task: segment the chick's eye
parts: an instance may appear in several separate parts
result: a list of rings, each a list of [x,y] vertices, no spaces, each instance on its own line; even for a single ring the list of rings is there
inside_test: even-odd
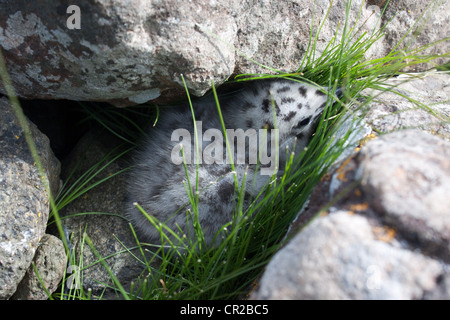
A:
[[[311,117],[307,117],[309,118],[306,118],[299,122],[299,125],[298,123],[297,128],[300,128],[307,125],[307,123],[308,125],[311,119]]]

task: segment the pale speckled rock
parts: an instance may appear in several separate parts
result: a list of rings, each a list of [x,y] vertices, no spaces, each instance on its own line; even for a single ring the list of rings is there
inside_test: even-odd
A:
[[[18,286],[16,291],[11,299],[16,300],[47,300],[48,296],[47,291],[50,295],[56,290],[61,280],[66,269],[67,258],[64,246],[61,240],[53,235],[45,234],[41,240],[33,260],[40,278],[46,288],[44,289],[32,265],[29,267],[24,277]]]
[[[418,130],[405,130],[378,137],[366,143],[357,154],[353,155],[322,180],[312,193],[309,206],[300,216],[316,214],[324,204],[335,198],[332,208],[308,224],[308,219],[300,222],[301,231],[271,260],[261,280],[259,290],[253,294],[252,299],[449,299],[450,227],[450,199],[447,194],[450,189],[450,142]]]
[[[404,130],[380,137],[371,141],[362,149],[361,154],[360,174],[355,177],[361,180],[363,190],[367,196],[367,200],[370,206],[381,215],[386,224],[393,225],[402,236],[420,246],[421,250],[428,254],[436,256],[450,264],[450,199],[449,195],[450,185],[450,142],[417,130]]]
[[[0,105],[0,205],[0,299],[7,299],[13,294],[29,266],[41,239],[45,232],[49,211],[49,205],[48,196],[38,170],[30,153],[22,130],[6,98],[0,98]],[[52,190],[57,190],[59,185],[59,176],[60,164],[51,151],[48,138],[39,131],[31,122],[30,128],[39,152],[46,175],[44,179],[51,182]]]
[[[406,0],[389,1],[389,7],[382,19],[384,24],[388,23],[385,30],[385,48],[391,48],[399,43],[398,48],[406,51],[409,49],[423,47],[446,38],[450,37],[450,25],[449,21],[450,11],[450,2],[446,0],[426,1]],[[418,54],[445,54],[450,52],[450,42],[447,40],[435,46],[429,46]],[[449,58],[440,58],[431,62],[406,68],[409,71],[421,71],[426,70],[437,64],[449,63]],[[410,27],[412,32],[402,40],[405,33]],[[380,2],[380,0],[370,0],[367,2]],[[418,24],[417,21],[422,15],[422,19]]]
[[[156,99],[162,101],[173,100],[185,95],[180,76],[184,75],[191,93],[201,95],[210,88],[212,79],[217,86],[234,74],[269,72],[252,60],[275,69],[287,71],[297,70],[308,47],[312,15],[314,10],[313,36],[316,32],[329,6],[329,0],[308,1],[304,0],[282,1],[208,1],[116,1],[96,0],[79,4],[81,29],[67,29],[67,2],[59,0],[37,2],[0,0],[0,45],[3,49],[9,71],[18,94],[23,97],[34,98],[106,101],[122,105],[142,103]],[[385,13],[390,17],[396,14],[385,37],[367,52],[367,57],[381,57],[387,54],[428,5],[423,2],[404,0],[397,4],[390,4]],[[449,36],[448,12],[448,0],[444,0],[431,9],[432,17],[414,33],[422,34],[417,43],[408,38],[403,44],[423,45]],[[358,30],[370,34],[379,27],[381,11],[376,0],[362,4],[362,0],[353,0],[348,24]],[[316,57],[322,52],[340,24],[339,38],[344,25],[345,9],[344,0],[336,0],[333,5],[318,37]],[[448,40],[424,52],[441,53],[449,52]]]
[[[407,99],[393,92],[388,92],[382,93],[375,91],[367,91],[368,94],[372,94],[376,96],[375,100],[371,102],[370,107],[365,117],[365,121],[381,132],[386,133],[401,129],[412,128],[417,128],[442,137],[450,142],[450,85],[450,74],[443,72],[425,72],[427,73],[412,75],[403,75],[389,80],[386,84],[395,86],[394,90],[405,96],[422,103],[429,111],[425,109],[421,109]]]

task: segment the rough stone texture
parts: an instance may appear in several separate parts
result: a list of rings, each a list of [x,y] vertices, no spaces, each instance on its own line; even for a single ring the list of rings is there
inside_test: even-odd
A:
[[[23,277],[45,232],[49,211],[48,196],[38,170],[30,153],[22,130],[6,98],[0,98],[0,105],[0,205],[0,299],[8,299],[14,292],[17,285]],[[60,164],[51,151],[47,137],[41,133],[31,122],[30,128],[40,156],[46,175],[44,179],[50,180],[52,184],[52,190],[57,190],[59,183],[59,176]]]
[[[417,128],[442,137],[450,142],[450,85],[450,74],[441,72],[426,72],[426,73],[410,76],[406,75],[391,79],[386,84],[396,86],[394,90],[405,96],[418,101],[426,106],[429,110],[420,109],[414,104],[398,94],[391,92],[382,93],[374,91],[366,93],[376,95],[376,99],[370,104],[370,108],[365,117],[365,121],[381,132],[386,133],[407,128]]]
[[[273,258],[262,279],[256,299],[414,299],[421,298],[426,291],[430,291],[436,287],[436,279],[443,271],[441,265],[436,261],[413,252],[403,249],[399,244],[387,243],[379,240],[374,232],[374,228],[365,217],[352,215],[345,211],[339,211],[324,217],[318,218]]]
[[[391,48],[396,45],[401,41],[398,48],[406,51],[411,48],[416,48],[426,46],[434,42],[442,40],[450,37],[450,26],[449,22],[450,10],[450,4],[448,0],[426,1],[404,0],[389,1],[389,7],[382,19],[384,25],[392,19],[391,23],[387,24],[385,32],[386,48]],[[450,42],[447,40],[439,45],[430,47],[420,53],[422,54],[441,54],[450,52]],[[440,58],[429,64],[425,64],[409,67],[407,71],[416,71],[425,70],[434,64],[441,64],[449,62],[448,58]],[[409,28],[412,28],[412,32],[402,40],[405,33]],[[423,15],[423,19],[417,24],[418,18]],[[425,10],[428,6],[429,10]]]
[[[17,91],[21,96],[29,98],[62,98],[76,100],[104,100],[129,99],[128,103],[142,103],[156,98],[163,94],[173,94],[173,90],[182,90],[180,74],[184,74],[194,94],[204,93],[210,86],[210,80],[220,83],[233,72],[235,54],[233,49],[197,30],[196,24],[200,24],[217,35],[227,43],[234,43],[236,30],[231,11],[237,5],[229,2],[212,4],[204,4],[199,2],[157,1],[111,1],[99,0],[79,4],[81,15],[81,29],[69,30],[65,24],[69,16],[66,12],[68,6],[67,1],[53,0],[44,4],[36,2],[9,2],[5,9],[3,0],[0,22],[0,44],[4,49],[9,71]]]
[[[63,276],[67,262],[67,258],[63,243],[59,238],[48,234],[45,234],[41,240],[33,260],[39,275],[48,293],[51,294],[56,290]],[[47,300],[48,296],[37,276],[33,266],[30,266],[27,271],[24,277],[18,286],[16,291],[12,297],[15,300]]]
[[[180,75],[184,75],[191,93],[201,95],[210,88],[212,79],[218,85],[234,74],[271,72],[251,60],[276,69],[290,72],[297,70],[308,47],[312,15],[314,10],[313,36],[316,32],[329,6],[329,0],[257,1],[212,1],[208,2],[171,0],[167,1],[116,1],[96,0],[80,4],[81,29],[68,29],[66,22],[70,15],[66,12],[69,2],[61,0],[38,2],[0,0],[0,41],[15,88],[21,97],[32,98],[108,101],[120,105],[142,103],[159,98],[160,102],[177,99],[185,94]],[[394,17],[385,37],[367,52],[368,57],[383,57],[421,15],[428,4],[420,1],[392,1],[386,11],[386,17]],[[448,0],[443,0],[429,10],[433,14],[425,19],[430,23],[421,27],[413,33],[422,35],[416,40],[408,37],[400,47],[408,44],[421,45],[449,36],[448,14],[449,10]],[[380,15],[379,0],[362,4],[362,0],[352,0],[349,24],[361,33],[376,30]],[[316,57],[322,52],[340,25],[337,40],[342,32],[345,7],[343,0],[335,0],[318,38]],[[439,44],[423,53],[445,53],[450,51],[448,41]],[[355,23],[359,13],[359,22]]]
[[[450,264],[450,199],[449,195],[450,185],[450,143],[431,135],[418,131],[408,130],[394,133],[373,140],[361,152],[362,187],[370,207],[383,216],[385,223],[396,227],[398,233],[408,240],[419,246],[424,253],[436,256]]]
[[[89,236],[96,251],[103,257],[111,256],[105,261],[124,287],[128,286],[131,281],[135,281],[144,269],[144,265],[124,249],[129,247],[135,255],[142,258],[140,252],[136,247],[137,243],[126,220],[121,216],[123,207],[123,191],[125,184],[123,175],[118,175],[108,180],[103,182],[69,204],[59,213],[64,217],[63,224],[71,234],[71,241],[74,247],[75,267],[87,266],[96,263],[90,267],[84,269],[82,274],[83,280],[82,286],[86,289],[91,289],[95,295],[105,288],[104,283],[112,284],[110,275],[90,248],[83,238],[84,231]],[[79,165],[74,174],[72,182],[77,179],[89,169],[100,161],[119,144],[116,138],[94,128],[84,136],[77,145],[63,166],[62,178],[66,179],[75,167]],[[89,185],[120,171],[123,164],[119,160],[112,163],[89,183]],[[81,213],[98,213],[78,216],[67,218],[67,216]]]
[[[308,224],[304,219],[300,225],[301,230],[270,262],[261,280],[259,290],[253,294],[252,299],[449,299],[449,276],[450,248],[449,244],[450,224],[448,191],[450,187],[450,142],[417,130],[405,130],[376,138],[363,146],[360,152],[347,160],[331,174],[323,179],[312,194],[308,211],[312,213],[318,212],[319,208],[339,194],[340,198],[331,208]],[[357,187],[350,188],[356,181],[360,181]]]

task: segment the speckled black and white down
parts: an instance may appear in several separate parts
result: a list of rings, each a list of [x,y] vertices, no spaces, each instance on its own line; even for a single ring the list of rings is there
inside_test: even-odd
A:
[[[125,212],[137,233],[141,242],[160,244],[161,236],[142,213],[136,208],[135,203],[141,205],[148,213],[176,231],[180,227],[186,235],[193,234],[192,230],[187,230],[186,211],[191,208],[183,181],[187,181],[184,165],[175,165],[171,159],[172,150],[181,141],[171,141],[172,132],[176,129],[183,128],[188,130],[192,137],[192,150],[194,150],[194,128],[191,110],[187,104],[179,107],[163,109],[156,126],[150,128],[148,136],[133,157],[133,167],[129,175],[125,205]],[[287,146],[291,152],[296,139],[296,154],[300,153],[309,141],[316,123],[325,107],[327,99],[326,91],[306,84],[284,79],[254,81],[235,92],[218,98],[226,128],[246,130],[250,128],[256,129],[277,127],[279,131],[279,166],[278,175],[282,174]],[[230,164],[206,164],[199,164],[199,220],[207,243],[210,244],[218,230],[225,224],[231,221],[236,207],[237,198],[233,173]],[[248,170],[246,182],[244,210],[271,178],[271,175],[262,175],[255,171],[258,166],[247,164],[235,164],[235,171],[238,182],[242,183],[246,166]],[[216,105],[213,96],[193,103],[196,120],[202,122],[202,133],[211,128],[223,131]],[[195,190],[196,163],[188,165],[189,179]],[[277,126],[274,125],[274,109],[276,113]],[[204,142],[202,146],[203,151],[208,144]],[[247,149],[252,153],[252,145]]]

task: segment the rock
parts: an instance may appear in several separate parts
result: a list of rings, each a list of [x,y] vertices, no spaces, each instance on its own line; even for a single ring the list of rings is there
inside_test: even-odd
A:
[[[368,205],[382,216],[382,220],[387,224],[395,226],[399,234],[409,241],[420,247],[423,252],[429,255],[436,256],[448,263],[450,262],[450,199],[448,195],[450,188],[450,143],[431,135],[418,131],[409,130],[398,132],[372,140],[361,152],[362,188],[367,197]]]
[[[67,262],[67,258],[64,246],[61,240],[53,235],[45,234],[41,240],[33,260],[39,275],[47,291],[45,291],[37,276],[33,266],[29,267],[25,275],[11,299],[18,300],[47,300],[48,296],[47,292],[51,295],[57,288],[63,276]]]
[[[49,202],[47,193],[43,182],[27,145],[23,130],[20,126],[10,105],[6,98],[0,98],[0,151],[0,263],[0,299],[7,299],[15,292],[16,287],[23,277],[29,266],[45,232],[49,211]],[[29,123],[31,132],[37,147],[45,173],[44,179],[50,182],[51,189],[55,192],[59,189],[59,178],[60,164],[51,151],[47,137],[41,133],[33,124]]]
[[[211,86],[211,79],[218,86],[234,74],[272,72],[260,64],[279,70],[294,71],[298,69],[307,50],[311,31],[311,21],[314,11],[313,36],[317,32],[329,5],[329,0],[308,1],[296,0],[288,2],[270,1],[212,1],[207,3],[195,1],[113,1],[98,0],[79,4],[79,12],[68,10],[68,5],[56,0],[48,1],[44,4],[21,0],[8,3],[0,13],[0,42],[14,86],[20,97],[31,98],[107,101],[119,105],[139,104],[150,101],[169,102],[185,96],[181,75],[185,77],[190,93],[202,96]],[[426,3],[403,0],[398,4],[388,4],[385,21],[392,20],[385,36],[367,52],[367,58],[383,57],[391,50],[427,7]],[[360,0],[352,0],[348,24],[362,35],[365,31],[369,35],[379,28],[381,11],[376,0],[367,5]],[[431,16],[426,16],[430,22],[413,31],[413,36],[420,34],[419,45],[443,38],[449,33],[448,17],[449,7],[446,0],[431,8]],[[343,29],[345,14],[345,0],[334,2],[318,37],[316,57],[320,55],[338,28],[337,42]],[[426,53],[449,53],[448,40],[426,50]],[[77,19],[79,13],[80,29],[69,29],[68,22]],[[401,48],[413,41],[415,37],[409,37],[402,43]]]
[[[72,263],[75,270],[82,270],[82,286],[86,289],[92,289],[93,294],[101,293],[106,284],[112,285],[111,278],[104,266],[99,262],[99,258],[91,249],[84,239],[84,232],[90,238],[96,251],[104,258],[108,257],[105,261],[111,270],[125,288],[137,279],[145,267],[133,254],[142,258],[135,239],[128,223],[121,215],[123,207],[124,174],[120,174],[103,182],[69,204],[61,210],[62,223],[72,235],[71,241],[74,248],[74,257],[76,262]],[[116,147],[120,145],[116,138],[98,129],[93,129],[82,138],[69,156],[67,162],[63,165],[62,178],[67,180],[68,176],[74,171],[71,183],[87,172],[91,167],[99,163],[105,165],[105,157]],[[109,165],[88,184],[88,186],[120,171],[124,163],[118,160]],[[87,213],[89,214],[70,217],[72,214]],[[113,156],[124,150],[120,149],[114,151]],[[126,248],[130,248],[130,252],[126,252]]]
[[[218,1],[214,4],[205,4],[197,2],[160,1],[144,2],[123,0],[112,3],[100,0],[79,4],[81,29],[67,29],[67,20],[71,15],[67,13],[68,5],[56,0],[44,4],[21,2],[10,3],[2,11],[0,18],[0,41],[15,88],[20,96],[30,98],[111,101],[121,101],[126,104],[139,104],[155,99],[162,95],[184,94],[180,75],[184,74],[194,94],[201,94],[210,88],[211,80],[221,84],[233,71],[235,51],[225,44],[198,30],[197,25],[201,24],[227,43],[234,43],[237,30],[232,11],[239,3],[222,2]]]
[[[450,33],[450,26],[448,18],[450,14],[450,4],[448,0],[431,1],[427,3],[413,0],[398,0],[389,2],[388,8],[382,18],[382,23],[386,25],[385,34],[385,43],[386,48],[391,48],[399,44],[398,49],[406,51],[416,48],[428,46],[429,47],[419,53],[422,55],[429,55],[445,54],[450,52],[450,44],[448,40],[441,43],[435,46],[429,46],[431,44],[449,37]],[[405,71],[421,71],[426,70],[434,66],[444,64],[449,62],[449,58],[440,58],[429,63],[421,64],[414,66],[407,67]],[[412,29],[408,36],[402,39],[406,32],[410,28]],[[380,1],[378,0],[369,0],[368,3]],[[417,21],[423,15],[422,19],[418,24]]]
[[[448,274],[450,259],[450,224],[448,191],[450,187],[450,142],[417,130],[406,130],[385,135],[367,142],[358,154],[351,157],[318,185],[311,197],[308,211],[317,212],[320,207],[334,199],[334,204],[326,213],[322,213],[311,222],[303,221],[301,226],[302,230],[282,249],[271,260],[261,280],[259,290],[252,295],[254,299],[449,299]]]
[[[425,109],[418,108],[414,103],[394,92],[388,92],[382,93],[375,91],[367,91],[366,94],[372,94],[376,96],[376,100],[371,103],[368,111],[365,117],[365,121],[371,125],[377,130],[385,133],[407,128],[417,128],[442,137],[450,141],[450,124],[449,120],[450,114],[450,88],[448,84],[450,80],[450,76],[448,73],[434,72],[428,72],[418,75],[403,75],[389,80],[387,84],[396,86],[394,90],[405,96],[417,101],[425,106]]]
[[[332,137],[333,141],[328,148],[329,152],[333,152],[333,148],[335,148],[336,144],[343,140],[342,148],[344,148],[342,152],[334,162],[331,167],[336,167],[340,166],[342,162],[352,155],[359,146],[361,141],[363,140],[372,133],[372,128],[366,123],[365,119],[355,115],[349,112],[343,116],[339,122],[335,126],[335,131]]]
[[[443,271],[439,263],[434,260],[417,253],[403,249],[399,244],[386,243],[377,239],[374,229],[367,218],[344,211],[337,211],[325,217],[318,218],[282,250],[274,256],[262,278],[256,299],[414,299],[421,298],[425,291],[429,291],[436,287],[436,280]]]

